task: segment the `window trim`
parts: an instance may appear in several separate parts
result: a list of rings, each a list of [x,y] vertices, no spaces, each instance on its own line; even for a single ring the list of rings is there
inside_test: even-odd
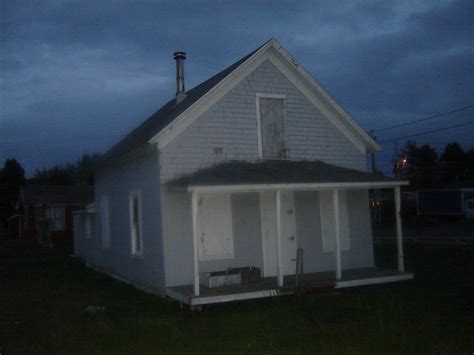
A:
[[[258,158],[261,159],[271,160],[274,159],[282,160],[289,159],[289,155],[285,158],[267,158],[263,157],[263,153],[262,132],[260,104],[260,99],[262,98],[279,99],[286,100],[287,96],[283,94],[267,93],[258,92],[254,95],[256,95],[256,109],[257,131],[258,153]]]
[[[84,215],[84,236],[86,240],[91,240],[92,238],[92,217],[91,213],[87,213],[87,211]]]
[[[130,192],[129,199],[129,220],[131,244],[131,253],[132,257],[136,257],[141,258],[143,257],[143,224],[142,207],[142,203],[141,192],[137,190]],[[136,231],[134,227],[133,214],[133,203],[135,198],[137,199],[138,209],[138,229],[140,245],[140,249],[137,251],[136,235]]]
[[[51,220],[51,223],[49,229],[53,232],[63,232],[66,230],[65,221],[65,207],[63,206],[48,206],[46,209],[46,218]],[[61,220],[61,228],[57,229],[52,227],[55,225],[55,220],[59,220],[61,218],[56,218],[56,210],[62,210],[61,215],[62,213]]]

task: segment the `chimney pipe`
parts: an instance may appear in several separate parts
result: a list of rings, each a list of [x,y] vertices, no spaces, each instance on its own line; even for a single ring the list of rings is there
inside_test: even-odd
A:
[[[181,102],[182,100],[186,98],[185,88],[184,81],[184,61],[186,58],[186,53],[184,52],[179,51],[174,53],[174,58],[176,61],[176,78],[177,84],[176,99],[177,103]]]

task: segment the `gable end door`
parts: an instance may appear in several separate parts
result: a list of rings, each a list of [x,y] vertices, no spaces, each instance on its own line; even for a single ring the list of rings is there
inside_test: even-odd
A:
[[[260,154],[262,158],[273,159],[283,159],[288,157],[288,153],[286,125],[286,118],[284,106],[284,99],[279,98],[259,97],[258,96],[259,108],[260,148]]]

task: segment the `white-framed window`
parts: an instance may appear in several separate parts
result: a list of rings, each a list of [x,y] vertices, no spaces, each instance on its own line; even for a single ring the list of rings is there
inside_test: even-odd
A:
[[[129,204],[130,214],[131,245],[132,249],[132,255],[138,255],[142,256],[143,254],[142,222],[141,201],[140,192],[134,192],[130,194]]]
[[[287,124],[285,105],[285,95],[262,93],[256,93],[257,119],[258,153],[260,158],[267,159],[288,159]]]
[[[231,193],[211,193],[199,195],[198,203],[198,221],[197,225],[198,229],[199,247],[198,253],[199,255],[199,260],[206,260],[229,259],[234,258],[234,248],[232,220],[231,197]]]
[[[318,192],[321,229],[322,248],[324,252],[335,252],[335,220],[334,209],[333,190],[324,190]],[[339,216],[340,246],[340,250],[350,250],[351,246],[349,224],[348,206],[347,191],[343,190],[339,190]]]
[[[92,217],[91,214],[87,213],[85,214],[84,215],[84,235],[85,239],[91,239],[92,235],[92,230],[91,221]]]
[[[50,222],[49,227],[51,231],[64,231],[65,227],[65,214],[64,207],[48,207],[46,210],[46,217]]]
[[[101,230],[102,244],[102,248],[106,249],[110,247],[110,220],[109,201],[108,196],[104,195],[102,195],[100,199],[100,210]]]

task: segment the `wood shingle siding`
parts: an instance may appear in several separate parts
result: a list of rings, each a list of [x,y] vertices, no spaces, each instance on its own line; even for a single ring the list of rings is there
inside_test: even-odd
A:
[[[287,120],[287,140],[290,159],[320,160],[332,164],[359,170],[366,171],[366,157],[290,82],[286,78],[271,62],[265,61],[260,66],[182,133],[161,150],[161,177],[163,182],[224,160],[258,160],[258,149],[256,107],[256,93],[271,93],[285,95],[285,109]],[[213,148],[222,148],[222,154],[216,154]]]

